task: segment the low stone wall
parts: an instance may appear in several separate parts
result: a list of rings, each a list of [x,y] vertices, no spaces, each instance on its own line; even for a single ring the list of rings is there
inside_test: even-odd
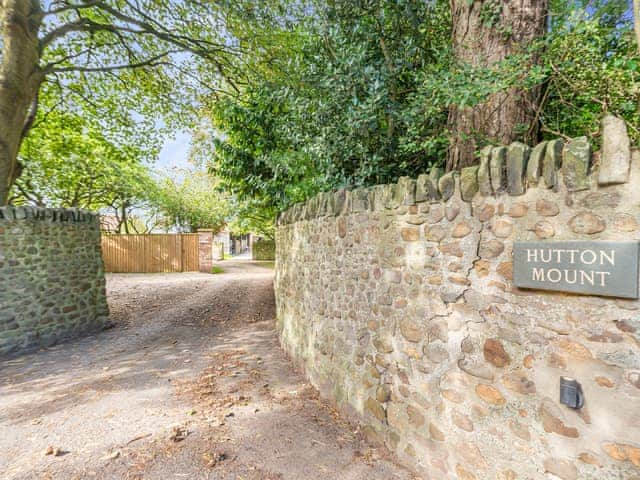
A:
[[[271,261],[275,260],[275,241],[271,240],[260,240],[252,243],[252,256],[253,260],[264,261]]]
[[[99,330],[104,327],[108,319],[108,311],[105,293],[105,281],[100,244],[100,230],[97,216],[88,212],[79,210],[47,209],[24,207],[2,207],[0,211],[0,357],[44,346],[50,346],[62,340]]]
[[[277,228],[276,293],[279,335],[284,348],[304,369],[311,382],[344,411],[356,416],[371,435],[385,442],[403,462],[432,479],[488,480],[543,479],[640,479],[640,301],[517,289],[512,283],[514,240],[581,239],[640,240],[640,155],[634,154],[631,171],[628,140],[613,146],[606,136],[603,151],[593,158],[586,139],[544,143],[531,150],[522,144],[484,150],[480,166],[442,176],[436,170],[415,180],[402,178],[398,184],[323,194],[280,215]],[[586,401],[583,408],[575,411],[559,403],[559,376],[571,376],[581,382]]]

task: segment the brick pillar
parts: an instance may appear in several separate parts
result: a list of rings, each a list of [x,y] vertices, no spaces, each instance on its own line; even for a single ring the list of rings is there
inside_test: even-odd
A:
[[[213,232],[210,230],[198,230],[199,240],[199,271],[203,273],[211,273],[213,265]]]

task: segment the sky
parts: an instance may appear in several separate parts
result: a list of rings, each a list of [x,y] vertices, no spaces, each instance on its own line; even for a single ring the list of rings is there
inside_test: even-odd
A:
[[[188,159],[191,137],[190,133],[186,132],[178,132],[174,134],[174,138],[166,138],[160,153],[158,159],[152,168],[157,171],[164,171],[169,170],[175,167],[182,169],[193,169],[194,167],[189,163]],[[147,210],[139,208],[134,208],[131,213],[141,218],[145,219],[149,216]],[[112,211],[107,209],[103,209],[103,214],[112,213]],[[178,179],[182,175],[176,175]]]
[[[188,132],[177,132],[174,138],[166,139],[159,155],[159,158],[155,166],[160,169],[169,169],[173,167],[184,168],[190,168],[193,166],[188,162],[188,158],[191,136]]]

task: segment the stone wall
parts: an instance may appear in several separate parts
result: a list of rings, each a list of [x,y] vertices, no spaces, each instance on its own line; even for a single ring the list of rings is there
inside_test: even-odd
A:
[[[603,150],[593,157],[587,139],[548,142],[531,149],[521,144],[483,150],[481,166],[442,176],[435,170],[414,180],[402,177],[397,185],[382,185],[367,189],[322,194],[279,215],[277,232],[276,293],[279,333],[283,347],[304,370],[311,381],[343,411],[355,416],[372,436],[384,442],[405,463],[430,479],[490,480],[545,479],[640,479],[640,301],[517,289],[512,284],[512,252],[514,240],[569,239],[640,240],[640,154],[631,155],[628,139],[615,119],[608,119],[617,131],[605,131]],[[581,382],[586,401],[582,410],[572,410],[559,403],[559,377],[570,376]]]
[[[82,210],[71,210],[22,207],[2,207],[0,211],[0,357],[44,346],[50,346],[62,340],[99,330],[106,325],[108,314],[105,292],[105,279],[100,244],[100,230],[97,216]]]
[[[252,244],[252,256],[253,260],[266,261],[271,261],[275,260],[275,241],[271,240],[258,240]]]

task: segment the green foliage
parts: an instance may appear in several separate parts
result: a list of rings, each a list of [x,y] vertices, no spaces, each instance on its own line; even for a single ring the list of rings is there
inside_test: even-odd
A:
[[[556,10],[555,28],[549,36],[544,52],[545,88],[541,110],[541,120],[545,136],[549,138],[561,135],[571,137],[587,135],[597,144],[601,118],[607,113],[612,113],[626,119],[633,142],[637,145],[640,140],[640,60],[632,33],[632,24],[628,13],[628,3],[623,0],[591,2],[594,6],[590,13],[579,5],[570,8],[560,2]]]
[[[93,122],[91,115],[82,115],[73,111],[63,112],[58,109],[47,109],[55,97],[45,89],[41,102],[48,113],[47,118],[37,123],[23,144],[20,159],[24,169],[14,188],[13,203],[60,207],[75,207],[115,214],[123,225],[124,231],[145,232],[154,227],[177,228],[191,231],[201,228],[220,229],[230,215],[230,202],[218,190],[216,181],[204,172],[175,171],[173,177],[153,175],[150,164],[157,154],[137,132],[122,135],[119,142],[110,139],[107,132]]]
[[[149,167],[156,158],[164,135],[172,129],[194,127],[199,95],[215,93],[222,75],[226,73],[235,49],[226,40],[222,26],[226,12],[233,9],[227,2],[206,5],[195,2],[163,2],[155,0],[134,3],[105,0],[87,2],[60,1],[41,3],[45,14],[40,34],[40,65],[44,78],[38,95],[39,105],[34,125],[21,145],[19,157],[23,172],[13,190],[13,202],[61,207],[72,206],[96,210],[112,209],[122,222],[136,230],[141,219],[127,216],[138,207],[157,210],[150,202],[170,198],[159,193]],[[170,208],[176,208],[175,198],[171,198]]]
[[[166,219],[165,223],[185,229],[218,228],[227,221],[235,233],[255,232],[271,238],[276,212],[326,189],[394,182],[401,175],[415,176],[444,163],[450,139],[446,124],[450,106],[475,106],[494,93],[517,88],[538,88],[543,96],[538,117],[544,137],[589,135],[596,140],[602,114],[610,112],[626,119],[635,143],[640,139],[638,59],[626,0],[552,0],[550,30],[542,41],[488,68],[456,63],[450,50],[451,14],[448,0],[266,1],[243,0],[217,3],[209,15],[202,4],[153,3],[154,17],[174,34],[203,39],[212,56],[169,52],[162,62],[142,68],[85,72],[82,68],[131,63],[166,52],[169,44],[156,37],[122,31],[117,34],[106,28],[73,32],[49,44],[42,59],[54,65],[41,94],[41,108],[34,129],[20,152],[25,171],[16,191],[17,201],[92,208],[146,205]],[[193,161],[210,169],[212,176],[182,174],[155,182],[144,163],[156,157],[159,134],[178,125],[197,128],[193,152]],[[88,20],[108,25],[116,17],[103,7],[82,9]],[[500,29],[499,2],[486,2],[482,21]],[[220,96],[220,68],[227,74],[226,95]],[[72,19],[63,13],[53,19],[52,29]],[[131,4],[117,5],[135,17]]]
[[[233,215],[228,225],[230,231],[237,235],[242,235],[250,233],[254,233],[271,239],[274,238],[275,230],[274,221],[278,212],[274,206],[263,199],[246,198],[245,200],[234,200],[232,208]]]
[[[209,3],[150,0],[131,2],[108,0],[81,2],[58,0],[54,2],[41,2],[46,12],[41,30],[41,66],[46,75],[44,84],[50,95],[56,94],[55,109],[73,110],[89,117],[107,133],[129,136],[132,130],[147,138],[150,145],[157,140],[159,118],[169,127],[192,125],[198,97],[203,93],[216,92],[221,75],[232,75],[231,65],[237,49],[226,40],[224,28],[225,18],[234,9],[230,2]]]
[[[487,2],[483,3],[480,13],[480,19],[483,23],[489,27],[494,28],[500,24],[502,11],[503,6],[500,1],[492,0]]]
[[[341,186],[360,185],[390,181],[404,174],[413,175],[442,160],[446,149],[446,108],[431,109],[427,103],[419,103],[415,97],[424,69],[438,70],[446,56],[450,21],[446,1],[426,2],[388,0],[374,4],[367,2],[315,2],[302,9],[294,26],[286,22],[264,25],[264,30],[248,39],[251,54],[248,84],[239,96],[211,103],[206,112],[215,133],[202,138],[195,155],[206,162],[213,151],[211,167],[240,198],[251,197],[277,209],[306,198],[319,191]],[[276,43],[275,39],[281,40],[278,50],[261,46]]]
[[[625,118],[637,143],[640,129],[638,59],[631,33],[632,27],[627,0],[552,0],[549,33],[539,42],[488,68],[456,63],[450,48],[451,21],[449,1],[387,0],[378,1],[265,2],[259,11],[238,7],[238,20],[230,31],[247,52],[238,68],[245,69],[246,84],[238,94],[207,104],[203,114],[211,125],[203,127],[193,156],[210,167],[240,199],[251,198],[258,210],[279,210],[321,191],[339,187],[392,182],[402,175],[414,176],[444,162],[450,139],[446,125],[450,106],[462,108],[484,102],[490,95],[515,88],[540,90],[542,100],[537,116],[543,137],[588,135],[596,139],[600,120],[607,111]],[[491,26],[500,29],[501,2],[486,2],[481,18]],[[477,146],[483,147],[488,139],[480,139]],[[522,137],[530,125],[521,125]]]
[[[155,155],[157,151],[143,142],[137,142],[134,136],[124,134],[120,143],[109,138],[99,125],[94,124],[91,119],[72,110],[65,112],[58,109],[50,109],[46,118],[40,118],[21,147],[20,161],[24,169],[14,188],[13,203],[27,203],[44,206],[74,207],[96,210],[108,207],[119,210],[124,205],[132,206],[144,200],[147,192],[154,183],[144,162]],[[46,110],[55,101],[45,88],[41,101]]]
[[[230,216],[231,208],[229,200],[223,194],[218,191],[216,180],[205,172],[193,171],[182,171],[178,170],[171,176],[165,176],[159,179],[155,190],[150,196],[151,203],[156,206],[166,219],[166,225],[174,226],[181,230],[194,232],[199,229],[212,229],[217,232],[225,225]]]
[[[224,269],[218,266],[213,266],[211,272],[213,274],[219,274],[224,273]]]

